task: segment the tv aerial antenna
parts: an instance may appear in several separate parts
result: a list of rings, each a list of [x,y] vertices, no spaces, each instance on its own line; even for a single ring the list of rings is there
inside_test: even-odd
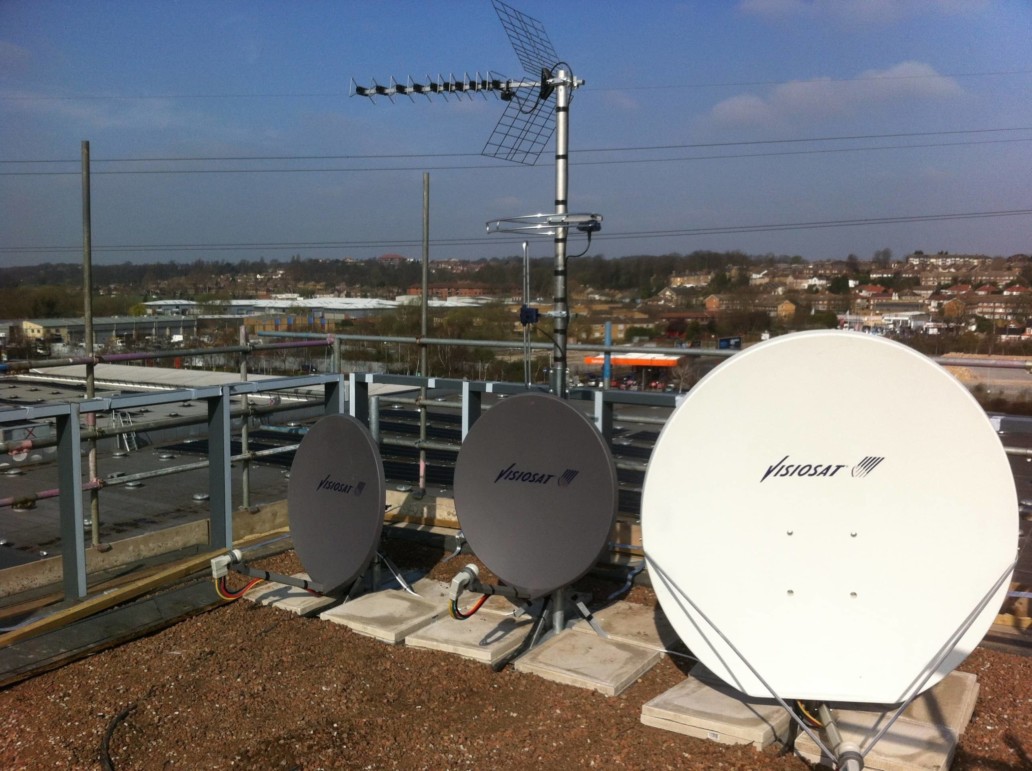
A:
[[[602,216],[598,214],[572,214],[568,212],[569,110],[573,92],[585,82],[575,77],[569,65],[560,60],[542,23],[499,0],[491,1],[528,79],[513,80],[494,73],[432,78],[427,74],[425,82],[414,82],[410,76],[403,84],[392,77],[388,85],[359,86],[352,80],[350,96],[364,96],[375,102],[376,97],[417,96],[468,97],[494,95],[506,103],[505,109],[482,151],[482,155],[533,166],[555,133],[555,211],[487,222],[487,231],[552,236],[554,244],[554,305],[550,315],[554,321],[551,389],[559,397],[567,396],[567,344],[569,317],[567,290],[567,237],[571,227],[587,235],[589,246],[591,234],[601,229]],[[525,326],[537,317],[537,312],[524,306],[520,317]]]

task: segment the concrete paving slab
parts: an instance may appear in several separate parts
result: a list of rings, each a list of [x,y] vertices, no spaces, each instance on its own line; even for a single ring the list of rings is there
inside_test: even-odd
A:
[[[446,606],[440,602],[413,595],[403,590],[383,590],[364,595],[321,613],[319,617],[324,620],[344,625],[356,632],[393,644],[399,644],[410,634],[429,624],[446,612]]]
[[[424,598],[437,603],[442,603],[446,608],[449,601],[449,583],[426,578],[422,578],[409,583],[418,595]]]
[[[684,647],[677,635],[659,607],[654,608],[638,604],[623,602],[617,602],[593,613],[595,622],[607,633],[610,639],[652,649],[665,650]],[[570,628],[577,633],[598,634],[585,619],[579,618]]]
[[[777,741],[786,742],[792,720],[787,711],[774,699],[759,699],[746,696],[724,683],[706,681],[690,675],[687,679],[643,705],[641,715],[643,724],[726,744],[751,744],[759,750]]]
[[[640,646],[596,636],[565,631],[536,646],[517,660],[514,665],[517,671],[534,674],[549,680],[594,690],[609,696],[616,696],[632,684],[660,660],[663,653]]]
[[[302,616],[313,615],[339,601],[334,598],[313,594],[301,588],[270,582],[262,582],[247,592],[243,598],[262,605],[271,606]],[[299,573],[291,577],[309,580],[309,576],[305,573]]]
[[[947,727],[916,722],[900,717],[886,734],[867,754],[864,762],[866,771],[948,771],[957,743],[957,734]],[[891,713],[875,711],[845,710],[831,709],[843,739],[865,749],[865,743],[876,734],[890,717]],[[795,750],[802,758],[812,763],[820,762],[832,766],[832,760],[821,753],[818,747],[808,735],[800,733],[795,742]]]
[[[922,694],[910,704],[888,734],[868,755],[865,767],[894,771],[904,769],[948,768],[957,740],[966,728],[973,715],[979,689],[977,677],[970,673],[953,671],[932,688]],[[837,716],[841,726],[870,727],[866,734],[858,734],[859,744],[864,747],[863,741],[873,737],[896,712],[897,707],[892,705],[834,705],[833,713]],[[907,760],[907,742],[920,740],[922,727],[934,739],[928,746],[930,752],[927,757],[919,755],[917,762],[911,763]],[[797,752],[809,759],[817,757],[818,749],[809,737],[800,736],[796,743]],[[904,723],[898,736],[893,736],[899,723]]]
[[[952,730],[958,736],[962,734],[971,720],[976,704],[979,688],[976,675],[955,670],[933,687],[914,700],[903,713],[902,717],[913,721],[944,726]]]
[[[418,631],[406,636],[405,643],[409,646],[442,651],[458,655],[465,658],[493,665],[515,651],[533,628],[533,619],[525,616],[517,619],[479,612],[469,619],[459,620],[444,616]]]

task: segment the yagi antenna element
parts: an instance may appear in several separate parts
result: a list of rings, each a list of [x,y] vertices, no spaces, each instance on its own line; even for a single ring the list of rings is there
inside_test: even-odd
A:
[[[494,72],[482,75],[478,72],[471,77],[468,73],[459,78],[452,74],[447,78],[426,76],[426,82],[416,82],[410,76],[404,84],[391,77],[387,86],[374,81],[368,86],[359,85],[352,80],[350,95],[370,98],[385,97],[392,101],[395,95],[412,96],[467,96],[494,94],[506,103],[506,108],[482,151],[483,155],[533,166],[556,129],[557,100],[550,99],[559,87],[574,88],[584,84],[560,69],[559,58],[541,22],[518,11],[500,0],[493,0],[493,4],[518,58],[530,80],[516,80],[503,77]]]
[[[387,86],[375,82],[370,86],[361,86],[352,81],[351,95],[366,97],[373,101],[380,96],[393,100],[394,96],[468,96],[494,94],[507,103],[504,111],[482,151],[483,155],[533,166],[554,133],[556,137],[555,160],[555,211],[551,217],[567,214],[569,129],[568,116],[572,92],[585,82],[574,77],[568,65],[561,62],[542,24],[499,0],[491,1],[521,65],[530,80],[516,80],[504,78],[494,74],[430,79],[423,83],[413,82],[410,77],[404,85],[392,78]],[[554,240],[555,247],[554,338],[552,377],[552,391],[560,396],[566,396],[566,345],[569,316],[566,285],[566,225],[555,227]]]

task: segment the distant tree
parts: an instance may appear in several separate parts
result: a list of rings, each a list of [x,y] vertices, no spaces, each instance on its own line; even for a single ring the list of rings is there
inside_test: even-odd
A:
[[[872,262],[877,266],[881,268],[887,267],[892,262],[892,250],[888,248],[884,248],[875,251],[874,253]]]
[[[831,279],[828,285],[828,292],[832,294],[841,295],[847,294],[850,289],[850,281],[847,275],[838,275]]]
[[[668,378],[669,384],[676,388],[679,393],[683,393],[691,389],[699,379],[699,358],[696,356],[685,356],[679,360],[677,364],[670,370]]]
[[[814,311],[803,318],[804,323],[802,328],[809,329],[833,329],[838,327],[838,319],[837,314],[833,311]]]
[[[629,326],[625,332],[625,341],[630,342],[636,339],[648,339],[654,337],[656,334],[656,329],[651,326]]]

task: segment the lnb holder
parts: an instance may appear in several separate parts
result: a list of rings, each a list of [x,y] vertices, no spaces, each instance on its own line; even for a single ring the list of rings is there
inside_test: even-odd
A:
[[[519,311],[519,322],[525,327],[539,322],[540,312],[537,308],[525,305],[522,305]]]
[[[519,233],[547,236],[555,236],[560,229],[574,228],[581,232],[589,234],[600,231],[603,215],[595,213],[576,213],[555,212],[551,213],[540,213],[493,220],[486,223],[486,232]]]

